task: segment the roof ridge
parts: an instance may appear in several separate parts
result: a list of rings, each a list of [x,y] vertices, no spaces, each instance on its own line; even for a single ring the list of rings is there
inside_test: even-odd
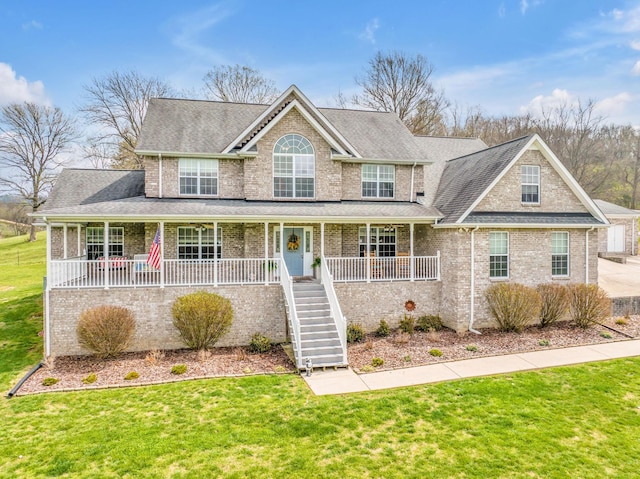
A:
[[[466,157],[479,154],[480,153],[484,153],[490,150],[505,146],[511,143],[514,143],[533,136],[535,134],[530,134],[514,139],[510,140],[506,142],[496,145],[465,155],[455,158],[448,160],[447,159],[447,163],[466,158]]]
[[[155,97],[151,99],[153,100],[157,99],[162,100],[169,100],[191,102],[211,103],[220,104],[246,105],[253,106],[271,106],[271,104],[256,103],[250,102],[235,102],[229,101],[213,100],[193,98],[183,98],[159,97]]]
[[[78,171],[103,171],[126,172],[132,172],[139,171],[144,172],[144,169],[131,169],[109,168],[94,168],[72,167],[66,167],[62,169],[64,170],[63,171],[73,170]]]
[[[436,135],[413,135],[414,137],[419,138],[432,138],[445,139],[466,140],[478,140],[482,141],[481,138],[477,137],[469,136],[456,136]]]

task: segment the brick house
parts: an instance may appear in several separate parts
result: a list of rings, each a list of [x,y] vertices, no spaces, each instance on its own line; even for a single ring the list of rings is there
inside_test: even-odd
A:
[[[371,332],[382,318],[397,326],[409,298],[417,304],[416,314],[439,314],[446,325],[460,332],[492,325],[484,299],[484,290],[495,281],[512,281],[533,285],[543,282],[596,282],[598,230],[608,221],[538,135],[532,135],[490,148],[478,139],[414,137],[393,113],[317,108],[294,85],[270,106],[170,99],[151,100],[136,151],[145,158],[145,171],[64,169],[44,208],[38,214],[48,229],[45,331],[45,355],[82,354],[75,335],[76,320],[83,309],[100,304],[126,305],[134,311],[138,325],[133,350],[181,348],[169,311],[175,298],[195,290],[213,291],[231,299],[236,314],[231,331],[217,344],[224,346],[247,344],[252,334],[258,331],[279,342],[291,339],[299,367],[310,357],[314,365],[346,364],[346,322],[360,323]],[[147,255],[157,234],[161,248],[157,268],[147,263]]]

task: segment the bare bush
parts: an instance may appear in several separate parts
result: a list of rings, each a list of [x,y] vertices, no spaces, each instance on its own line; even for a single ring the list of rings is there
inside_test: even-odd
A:
[[[116,356],[127,349],[131,342],[135,331],[135,320],[132,312],[125,307],[103,305],[98,307],[86,310],[81,315],[77,327],[77,335],[80,346],[89,350],[97,356],[103,358]]]
[[[578,326],[585,329],[595,323],[601,322],[609,316],[611,311],[611,301],[605,291],[596,284],[573,284],[568,287],[569,295],[569,310],[572,321]]]
[[[538,285],[536,289],[540,295],[541,299],[541,308],[539,316],[541,327],[546,327],[556,322],[564,316],[568,309],[569,305],[569,293],[566,286],[558,284],[548,283]]]
[[[541,301],[540,296],[534,288],[529,287],[516,283],[499,283],[493,285],[488,288],[485,294],[492,315],[498,324],[498,328],[502,331],[510,331],[519,332],[536,317],[538,316],[541,308]]]
[[[199,350],[210,348],[230,329],[233,318],[233,310],[230,300],[219,295],[202,291],[200,291],[177,298],[172,307],[173,323],[177,329],[182,339],[189,348]]]

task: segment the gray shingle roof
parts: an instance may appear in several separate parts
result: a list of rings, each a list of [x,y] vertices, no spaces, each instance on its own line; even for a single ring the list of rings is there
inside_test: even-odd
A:
[[[193,100],[167,99],[151,99],[137,145],[137,151],[187,153],[220,153],[258,117],[270,106],[262,105]],[[428,151],[419,144],[395,113],[319,108],[320,112],[358,151],[364,158],[414,161],[427,159]]]
[[[39,212],[46,212],[53,209],[105,202],[142,195],[144,194],[144,170],[111,170],[77,169],[73,168],[63,170],[59,176],[49,197]]]
[[[491,183],[506,167],[525,146],[533,135],[530,135],[465,156],[447,161],[435,197],[433,205],[441,211],[444,216],[443,223],[455,223],[481,194],[488,188]]]
[[[579,226],[604,225],[598,220],[589,213],[549,213],[535,212],[531,213],[513,212],[475,212],[468,215],[463,222],[466,224],[510,224],[533,225],[572,225]]]
[[[640,211],[626,208],[603,200],[595,199],[594,201],[600,210],[607,216],[611,215],[614,216],[640,216]]]
[[[424,221],[428,222],[441,216],[435,208],[426,207],[417,203],[399,202],[367,202],[353,201],[331,202],[290,202],[200,199],[164,198],[147,198],[143,196],[129,198],[90,204],[83,204],[58,208],[47,212],[49,218],[80,216],[86,219],[101,219],[117,217],[129,217],[137,219],[201,217],[203,219],[219,218],[248,219],[262,220],[272,218],[319,218],[331,218],[337,221],[355,218],[369,218],[382,219],[386,222],[393,223],[404,220]]]
[[[435,162],[443,162],[483,150],[489,147],[479,138],[455,137],[416,136],[415,139],[423,150],[428,152],[429,158]]]

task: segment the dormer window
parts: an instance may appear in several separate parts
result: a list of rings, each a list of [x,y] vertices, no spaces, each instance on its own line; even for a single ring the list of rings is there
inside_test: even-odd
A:
[[[183,158],[179,160],[179,185],[180,195],[216,196],[218,193],[218,160],[212,159],[187,159]]]
[[[521,200],[523,204],[540,204],[540,167],[532,165],[523,165],[521,168],[521,186],[522,184]]]
[[[273,194],[275,198],[313,198],[315,194],[315,156],[313,146],[305,137],[297,134],[289,134],[282,137],[276,142],[273,152]]]

